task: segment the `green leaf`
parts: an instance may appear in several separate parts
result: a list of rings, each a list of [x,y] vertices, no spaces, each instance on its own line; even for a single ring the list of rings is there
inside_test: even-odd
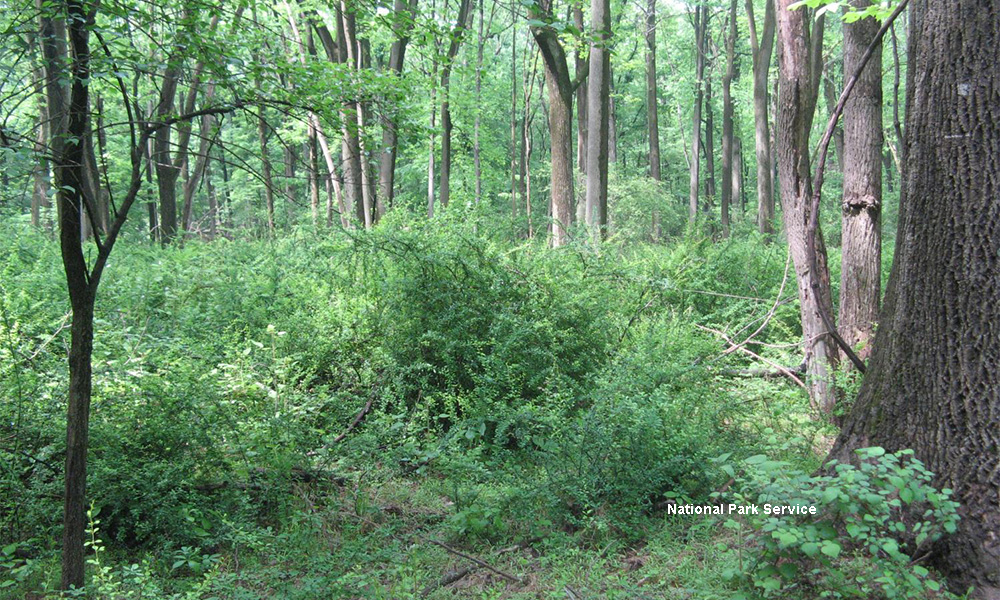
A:
[[[825,541],[821,548],[821,552],[826,555],[832,558],[837,558],[841,551],[841,546],[835,542],[829,541]]]

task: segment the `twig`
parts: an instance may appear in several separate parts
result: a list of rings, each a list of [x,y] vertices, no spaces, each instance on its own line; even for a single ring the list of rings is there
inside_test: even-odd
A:
[[[765,328],[773,316],[780,303],[782,294],[786,285],[790,263],[790,252],[786,252],[786,263],[784,271],[783,278],[774,302],[758,328],[739,344],[730,348],[723,352],[724,356],[742,347],[749,342]]]
[[[740,351],[754,358],[770,365],[804,389],[808,391],[807,387],[799,377],[798,377],[787,368],[775,362],[761,356],[741,346],[737,347]],[[695,327],[714,334],[722,338],[731,346],[736,346],[728,335],[721,331],[700,325],[695,324]]]

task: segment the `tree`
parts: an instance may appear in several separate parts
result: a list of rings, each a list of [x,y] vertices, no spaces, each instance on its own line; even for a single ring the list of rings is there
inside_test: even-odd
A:
[[[450,40],[441,75],[441,125],[442,129],[441,140],[440,188],[439,199],[442,206],[446,207],[450,200],[451,149],[452,133],[452,126],[450,104],[450,83],[453,64],[456,57],[472,14],[473,0],[461,0],[457,20],[450,34]]]
[[[646,11],[646,30],[645,34],[646,46],[646,102],[647,124],[649,143],[649,168],[650,177],[657,181],[661,181],[661,171],[657,98],[656,65],[656,0],[648,0]]]
[[[851,347],[866,346],[873,333],[879,304],[881,287],[881,242],[882,154],[883,140],[882,117],[881,45],[879,44],[856,82],[843,110],[843,182],[840,308],[838,325],[841,336]],[[844,39],[844,73],[854,73],[869,44],[879,31],[879,24],[873,19],[867,18],[843,25]],[[867,356],[867,349],[863,347],[862,356]],[[854,5],[863,8],[859,0]]]
[[[775,31],[775,17],[774,0],[765,0],[765,11],[762,29],[758,38],[752,0],[746,0],[753,67],[753,97],[755,132],[755,146],[757,169],[757,222],[759,231],[764,234],[773,233],[774,207],[774,194],[772,174],[772,161],[771,138],[768,111],[768,83]]]
[[[394,193],[395,167],[398,150],[398,119],[394,111],[394,107],[390,107],[383,129],[382,149],[379,166],[379,198],[385,207],[391,207]],[[417,7],[417,0],[394,0],[392,27],[395,39],[391,46],[388,67],[391,74],[397,78],[401,76],[406,49]]]
[[[571,211],[573,196],[572,107],[574,84],[571,80],[565,51],[556,30],[549,24],[553,22],[552,0],[540,0],[530,5],[531,31],[544,61],[545,81],[548,92],[551,169],[550,190],[551,212],[554,224],[551,245],[558,248],[568,240],[567,228],[571,221]]]
[[[695,8],[693,19],[695,34],[695,80],[696,87],[695,100],[692,118],[693,127],[691,157],[689,169],[689,221],[693,223],[697,218],[699,207],[700,162],[702,148],[701,136],[702,116],[702,108],[704,97],[704,77],[707,48],[707,31],[709,16],[708,9],[699,3]]]
[[[112,56],[108,57],[122,97],[122,110],[128,115],[130,168],[127,188],[103,236],[99,229],[92,234],[97,253],[90,264],[84,252],[83,220],[85,214],[94,215],[97,209],[96,200],[88,191],[86,145],[68,140],[81,140],[91,131],[90,90],[92,82],[90,36],[94,28],[99,4],[76,0],[67,0],[61,4],[43,6],[43,47],[46,60],[68,65],[69,94],[64,106],[64,129],[56,129],[56,143],[50,150],[54,153],[56,197],[59,208],[59,232],[61,253],[71,308],[70,348],[68,357],[69,375],[67,410],[61,589],[80,588],[84,583],[87,461],[92,380],[92,356],[94,337],[94,310],[98,288],[110,255],[143,182],[143,161],[146,145],[161,130],[206,115],[224,114],[235,109],[235,105],[206,108],[189,114],[168,116],[143,126],[133,111],[134,105]],[[63,15],[68,23],[69,48],[65,42],[46,19],[62,20]],[[52,100],[59,101],[63,92],[62,81],[50,81]]]
[[[734,125],[733,121],[734,105],[731,87],[735,74],[735,44],[737,33],[737,0],[731,0],[728,23],[729,32],[726,36],[725,44],[726,56],[726,68],[723,80],[722,171],[721,208],[721,223],[724,236],[728,236],[730,227],[730,208],[734,198]]]
[[[587,223],[595,240],[603,240],[607,234],[608,217],[607,198],[609,146],[610,70],[610,52],[611,24],[609,0],[591,0],[591,37],[588,94],[588,130],[586,212]]]
[[[908,448],[936,474],[935,485],[953,489],[961,517],[957,533],[942,540],[931,557],[950,577],[957,593],[975,584],[979,598],[1000,598],[1000,549],[995,541],[1000,522],[1000,337],[995,329],[1000,302],[1000,145],[1000,81],[992,75],[1000,58],[1000,3],[969,0],[917,2],[911,8],[910,64],[905,139],[906,154],[895,255],[869,367],[857,399],[830,456],[845,459],[854,448],[878,444],[890,451]]]
[[[777,0],[777,34],[779,42],[779,90],[776,128],[777,160],[780,179],[780,195],[789,250],[796,272],[809,390],[813,404],[824,413],[831,413],[835,403],[835,392],[831,379],[838,360],[837,347],[824,322],[822,310],[827,315],[832,314],[831,288],[825,249],[820,231],[811,232],[807,226],[810,221],[812,192],[810,176],[809,139],[818,89],[815,84],[811,47],[807,19],[811,18],[805,10],[791,10],[792,0]],[[811,263],[809,247],[816,248],[815,269]],[[814,34],[821,35],[822,30],[818,22]],[[807,240],[811,234],[815,239]]]

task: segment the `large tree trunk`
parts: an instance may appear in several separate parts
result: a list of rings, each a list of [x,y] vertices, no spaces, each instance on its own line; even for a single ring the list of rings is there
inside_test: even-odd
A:
[[[551,210],[555,224],[551,241],[553,247],[559,247],[568,241],[567,228],[571,222],[570,214],[573,198],[572,104],[573,88],[569,73],[565,52],[555,31],[549,27],[532,25],[531,30],[544,62],[546,87],[548,91],[551,169],[550,190]],[[533,18],[541,20],[545,19],[550,9],[550,2],[543,2],[543,5],[533,5],[532,12]]]
[[[971,0],[932,0],[913,3],[905,135],[906,157],[895,258],[869,368],[858,397],[830,456],[845,460],[854,448],[878,445],[890,451],[908,448],[935,474],[934,485],[954,490],[961,517],[957,533],[938,542],[931,559],[949,574],[956,594],[975,584],[978,598],[1000,599],[1000,349],[996,317],[1000,301],[1000,80],[995,73],[1000,60],[1000,2]]]
[[[610,51],[611,25],[609,0],[591,0],[591,24],[592,38],[588,82],[588,130],[586,210],[586,221],[595,242],[606,238],[608,221],[607,196],[609,152],[610,66]]]
[[[815,109],[816,97],[811,70],[806,11],[788,9],[794,0],[777,0],[777,33],[779,41],[779,91],[776,130],[777,161],[780,177],[780,194],[789,249],[796,271],[810,397],[815,407],[826,414],[832,413],[836,394],[831,378],[839,356],[834,341],[827,331],[820,312],[821,308],[829,315],[832,311],[829,275],[822,235],[817,230],[815,243],[818,271],[811,270],[807,246],[811,191],[809,155],[809,138],[812,115]]]
[[[386,209],[391,208],[394,194],[395,165],[398,151],[398,119],[394,103],[387,103],[388,109],[384,124],[379,167],[379,196],[381,203]],[[393,76],[400,77],[402,73],[406,47],[409,41],[409,35],[417,7],[417,0],[394,0],[393,19],[393,32],[396,38],[391,46],[388,67]]]
[[[752,0],[746,0],[753,62],[753,97],[755,132],[755,143],[757,182],[757,223],[759,231],[763,234],[773,234],[773,223],[775,215],[774,192],[772,174],[773,170],[769,116],[768,83],[775,31],[775,19],[774,0],[765,0],[765,11],[764,20],[759,39],[756,30]]]
[[[861,357],[867,357],[867,344],[873,333],[880,299],[881,281],[881,230],[880,218],[882,191],[882,150],[883,144],[882,111],[881,44],[860,75],[844,107],[842,235],[842,245],[839,329],[841,336],[852,347],[862,346]],[[878,33],[879,25],[874,19],[863,19],[852,23],[844,23],[844,71],[851,74],[855,72],[868,46]]]
[[[706,8],[699,4],[695,8],[694,18],[695,38],[695,66],[696,92],[692,120],[693,127],[691,160],[689,167],[689,222],[694,223],[697,218],[699,207],[700,175],[700,164],[702,148],[701,137],[702,115],[702,108],[704,92],[704,76],[706,53],[706,37],[709,13]]]

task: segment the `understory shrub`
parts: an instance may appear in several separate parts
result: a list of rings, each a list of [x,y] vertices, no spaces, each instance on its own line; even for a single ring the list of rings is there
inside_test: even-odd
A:
[[[826,474],[809,475],[784,463],[757,454],[733,465],[725,455],[718,459],[724,472],[736,479],[736,489],[730,495],[714,494],[723,502],[740,506],[757,505],[761,514],[725,518],[724,526],[735,531],[738,538],[730,551],[739,555],[738,569],[729,570],[728,576],[739,581],[750,594],[768,597],[839,598],[951,598],[935,575],[919,563],[939,537],[956,531],[959,517],[949,489],[936,489],[931,485],[932,475],[909,449],[890,454],[878,446],[856,450],[858,465],[830,461],[825,467]],[[764,505],[815,509],[814,513],[765,515]]]

